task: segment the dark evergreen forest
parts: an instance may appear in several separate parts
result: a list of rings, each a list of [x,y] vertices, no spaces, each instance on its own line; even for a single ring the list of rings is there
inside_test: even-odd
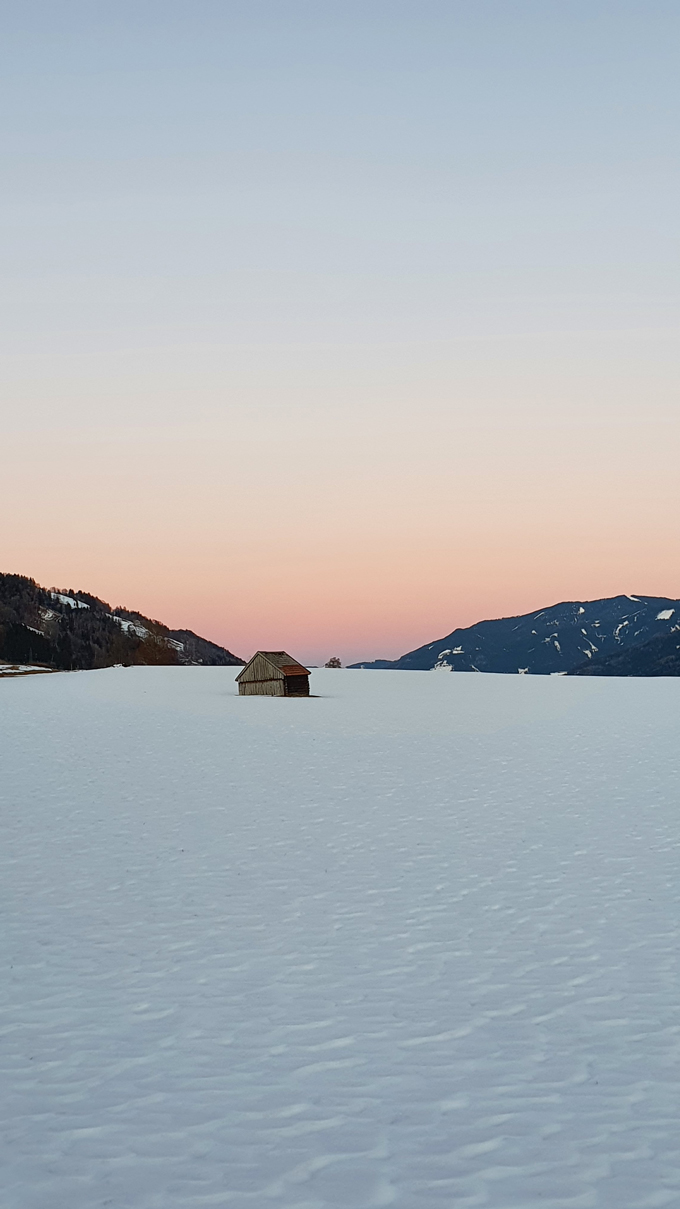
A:
[[[188,631],[172,631],[162,623],[121,607],[113,609],[108,603],[88,593],[71,589],[45,589],[29,577],[0,573],[0,662],[37,664],[60,670],[83,670],[117,665],[152,664],[191,664],[236,665],[244,662],[225,649]]]
[[[669,634],[657,636],[638,646],[619,651],[600,659],[594,659],[574,669],[570,674],[586,676],[659,677],[680,676],[680,632],[676,629]]]

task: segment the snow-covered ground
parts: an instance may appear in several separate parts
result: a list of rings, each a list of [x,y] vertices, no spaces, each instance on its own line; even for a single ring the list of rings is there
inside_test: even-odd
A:
[[[680,801],[680,681],[440,675],[414,672],[314,671],[312,699],[238,698],[233,681],[237,669],[157,667],[16,678],[0,686],[2,959],[0,1203],[4,1209],[267,1209],[510,1207],[641,1209],[680,1205]]]

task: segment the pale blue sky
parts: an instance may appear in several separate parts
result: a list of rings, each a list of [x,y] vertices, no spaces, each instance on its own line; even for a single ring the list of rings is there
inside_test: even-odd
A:
[[[679,10],[677,3],[427,2],[193,3],[33,3],[5,5],[2,20],[3,262],[12,286],[5,303],[5,334],[25,348],[120,346],[182,333],[252,342],[438,340],[455,336],[665,324],[677,302]]]
[[[674,559],[678,423],[678,171],[680,8],[676,2],[506,0],[354,2],[32,2],[2,5],[0,86],[3,424],[17,455],[5,480],[8,504],[26,490],[25,529],[0,560],[19,570],[116,594],[105,580],[131,559],[124,593],[167,613],[178,526],[192,545],[207,533],[199,599],[181,604],[190,611],[219,598],[232,612],[242,583],[228,596],[209,576],[210,550],[233,567],[242,557],[227,519],[264,549],[288,546],[313,577],[333,577],[316,562],[319,523],[339,551],[335,600],[392,541],[406,560],[453,548],[466,549],[456,582],[423,576],[422,598],[395,630],[393,653],[436,623],[432,601],[454,622],[519,605],[490,535],[496,515],[527,595],[672,590],[663,558],[646,562],[649,532]],[[86,535],[65,521],[59,550],[43,526],[62,473],[98,518]],[[374,636],[387,622],[396,587],[387,572],[366,597],[344,601],[356,622],[354,655],[389,653],[361,644],[359,616],[375,608]],[[553,578],[531,584],[532,515],[553,516]],[[221,489],[218,466],[238,461],[257,443],[263,488],[255,508],[238,471]],[[292,502],[277,469],[282,451],[295,462],[313,506]],[[598,539],[584,556],[564,547],[591,517]],[[140,510],[152,530],[158,565],[135,546]],[[87,562],[103,524],[112,533],[109,562]],[[619,551],[603,581],[600,549]],[[344,504],[347,496],[364,501],[359,520]],[[184,449],[192,471],[176,486]]]

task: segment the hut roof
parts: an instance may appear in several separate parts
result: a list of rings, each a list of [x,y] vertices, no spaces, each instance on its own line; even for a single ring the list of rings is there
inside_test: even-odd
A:
[[[243,669],[236,678],[237,682],[243,674],[258,655],[264,658],[285,676],[310,675],[309,670],[302,665],[285,651],[258,651]]]

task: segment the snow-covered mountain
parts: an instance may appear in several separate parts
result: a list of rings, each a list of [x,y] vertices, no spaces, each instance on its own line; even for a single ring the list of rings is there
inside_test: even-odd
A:
[[[394,661],[380,660],[355,664],[358,668],[412,670],[440,670],[543,674],[568,673],[583,664],[641,645],[658,635],[667,635],[680,630],[680,599],[622,595],[594,601],[563,602],[522,616],[482,621],[470,627],[455,630],[445,637],[423,646]]]
[[[162,623],[121,607],[113,608],[106,602],[82,591],[45,589],[28,577],[0,574],[0,659],[18,663],[41,664],[64,670],[103,667],[119,664],[182,664],[241,665],[243,661],[226,649],[187,630],[171,630]]]

